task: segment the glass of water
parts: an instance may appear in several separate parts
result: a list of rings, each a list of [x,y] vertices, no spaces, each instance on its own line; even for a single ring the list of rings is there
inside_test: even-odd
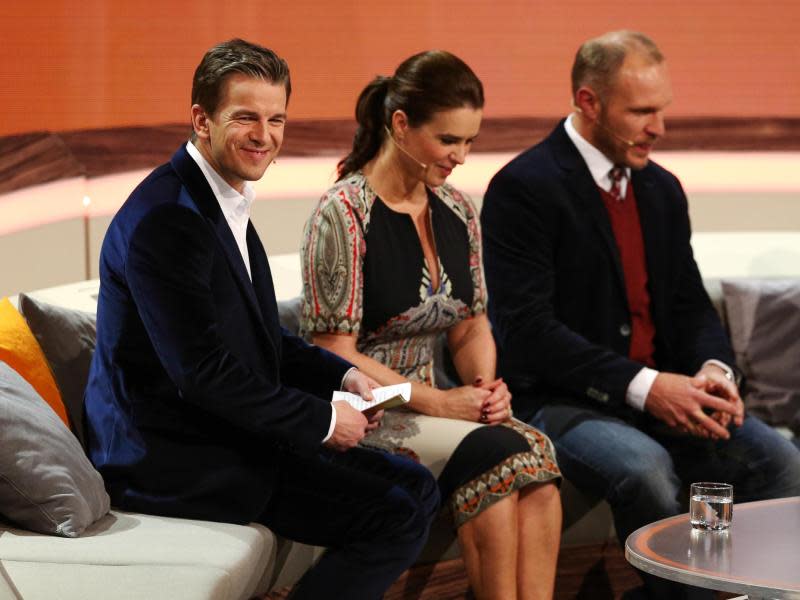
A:
[[[690,497],[690,523],[694,529],[719,531],[728,529],[732,521],[733,507],[733,485],[724,483],[700,482],[691,484]]]

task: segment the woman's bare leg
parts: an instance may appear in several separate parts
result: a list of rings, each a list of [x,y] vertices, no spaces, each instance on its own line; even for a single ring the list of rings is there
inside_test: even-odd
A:
[[[482,600],[495,599],[517,599],[518,532],[518,517],[517,513],[518,493],[514,492],[491,506],[458,528],[458,537],[470,585],[477,599]]]
[[[518,534],[517,598],[520,600],[549,599],[553,598],[556,569],[561,532],[562,518],[561,502],[558,487],[552,483],[545,483],[540,485],[530,485],[520,490],[517,504]]]

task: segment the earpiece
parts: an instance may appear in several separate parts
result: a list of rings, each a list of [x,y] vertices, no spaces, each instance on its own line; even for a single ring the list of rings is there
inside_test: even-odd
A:
[[[608,127],[598,120],[589,118],[575,102],[573,101],[572,105],[575,112],[581,114],[592,122],[597,126],[609,133],[623,143],[631,147],[635,146],[635,142],[624,137],[620,135]]]
[[[400,145],[394,137],[391,131],[387,125],[384,125],[384,129],[394,145],[403,153],[418,165],[423,170],[427,169],[428,165],[424,162],[420,161]]]

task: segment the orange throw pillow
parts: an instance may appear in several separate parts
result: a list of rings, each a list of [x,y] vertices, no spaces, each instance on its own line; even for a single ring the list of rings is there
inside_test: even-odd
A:
[[[51,370],[42,350],[24,319],[7,298],[3,298],[0,302],[0,360],[7,364],[23,377],[50,406],[69,429],[70,425],[66,410]]]

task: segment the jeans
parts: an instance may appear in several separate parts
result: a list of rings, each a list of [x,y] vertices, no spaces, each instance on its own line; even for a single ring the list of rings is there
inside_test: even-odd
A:
[[[741,502],[800,495],[800,449],[755,417],[747,416],[741,427],[731,429],[731,438],[723,442],[669,434],[665,430],[647,425],[638,428],[622,420],[585,407],[553,404],[544,406],[535,413],[529,422],[549,436],[556,447],[558,463],[565,477],[577,487],[607,500],[611,506],[617,535],[621,543],[636,529],[654,521],[687,512],[688,484],[694,481],[720,481],[733,484],[735,501]]]

